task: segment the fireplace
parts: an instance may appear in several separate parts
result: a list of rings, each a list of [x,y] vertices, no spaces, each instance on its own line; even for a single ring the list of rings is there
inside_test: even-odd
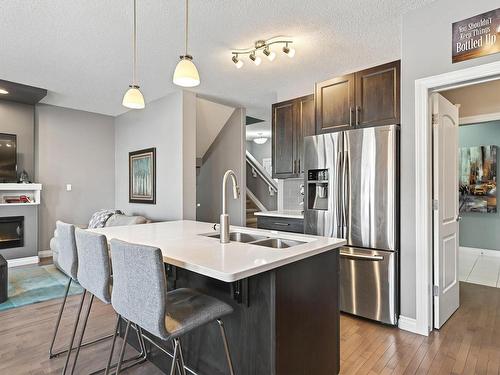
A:
[[[24,246],[24,216],[11,216],[9,217],[0,217],[0,249],[4,249],[20,247]]]

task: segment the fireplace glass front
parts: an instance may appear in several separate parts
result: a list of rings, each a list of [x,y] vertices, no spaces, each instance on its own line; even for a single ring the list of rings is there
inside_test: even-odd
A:
[[[24,246],[24,216],[13,216],[11,217],[0,217],[0,249],[15,248]]]

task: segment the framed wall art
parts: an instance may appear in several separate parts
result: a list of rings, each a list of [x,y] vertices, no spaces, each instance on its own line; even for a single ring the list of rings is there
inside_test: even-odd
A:
[[[131,152],[129,154],[129,203],[156,204],[156,148],[150,148]]]

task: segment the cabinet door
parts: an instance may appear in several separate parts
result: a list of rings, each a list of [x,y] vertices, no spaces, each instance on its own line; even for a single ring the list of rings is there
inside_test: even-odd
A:
[[[297,173],[304,173],[304,159],[303,155],[304,145],[304,137],[311,136],[316,134],[315,123],[315,108],[314,95],[310,95],[297,99],[296,104],[296,147]]]
[[[356,125],[363,127],[381,125],[400,124],[400,62],[396,61],[356,73]]]
[[[272,105],[272,152],[273,174],[273,178],[285,178],[294,177],[296,169],[295,156],[295,139],[294,100]]]
[[[354,82],[355,78],[354,74],[339,77],[316,84],[316,132],[319,134],[350,129],[353,125],[354,106],[355,102],[354,90],[355,86]]]

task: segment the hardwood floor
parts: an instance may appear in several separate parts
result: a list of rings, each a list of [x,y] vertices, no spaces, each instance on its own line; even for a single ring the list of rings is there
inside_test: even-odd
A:
[[[461,283],[461,306],[440,331],[434,331],[428,338],[393,328],[385,327],[363,320],[343,315],[341,321],[341,374],[496,374],[500,374],[500,289],[467,283]]]
[[[500,362],[500,289],[478,285],[461,283],[461,307],[441,330],[425,337],[345,315],[341,319],[341,374],[499,374]],[[35,375],[60,374],[65,358],[48,359],[48,346],[60,301],[54,300],[11,310],[0,312],[0,375]],[[109,342],[104,342],[82,350],[75,374],[86,374],[105,365],[108,352]],[[112,331],[114,316],[112,308],[101,303],[96,303],[90,318],[87,333],[90,338]],[[66,343],[68,340],[79,296],[69,298],[69,307],[62,322],[59,343]],[[146,364],[127,371],[126,374],[146,374],[151,375],[162,374],[152,364]],[[135,354],[129,347],[127,355]]]

